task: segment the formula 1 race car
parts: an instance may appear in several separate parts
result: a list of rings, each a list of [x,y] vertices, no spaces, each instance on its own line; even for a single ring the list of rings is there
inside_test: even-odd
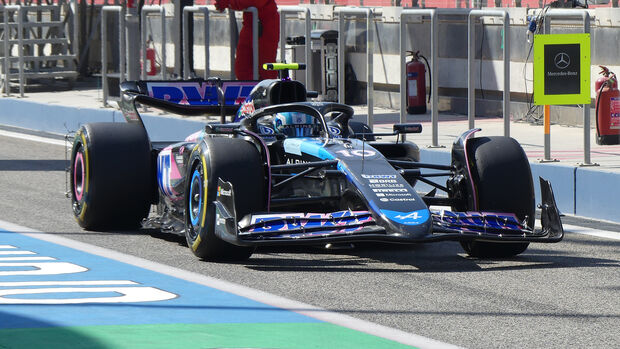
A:
[[[71,155],[70,175],[73,213],[82,227],[91,230],[121,229],[141,226],[184,235],[194,255],[207,260],[244,260],[259,246],[290,245],[336,245],[368,241],[402,243],[415,243],[448,240],[459,241],[469,255],[480,257],[506,257],[523,253],[531,242],[559,242],[563,237],[563,230],[550,183],[540,178],[542,229],[535,229],[534,187],[529,163],[521,147],[514,139],[506,137],[474,137],[477,129],[466,131],[454,141],[451,165],[421,163],[419,147],[410,142],[400,141],[401,135],[422,132],[421,124],[395,124],[391,133],[373,134],[365,124],[352,121],[353,108],[339,103],[307,101],[310,94],[300,82],[284,78],[250,83],[215,79],[183,81],[140,81],[123,83],[120,105],[127,123],[86,123],[76,134]],[[207,123],[203,129],[178,142],[151,142],[138,112],[139,103],[183,115],[222,114],[221,122]],[[418,183],[429,184],[436,188],[426,193],[415,191]],[[240,106],[234,106],[243,88],[250,93]],[[396,136],[396,142],[377,141],[380,136]],[[446,184],[433,183],[432,177],[448,177]],[[226,124],[224,118],[237,109],[234,121]]]

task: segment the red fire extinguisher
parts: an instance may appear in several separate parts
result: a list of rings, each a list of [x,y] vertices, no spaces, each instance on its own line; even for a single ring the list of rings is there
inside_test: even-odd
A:
[[[620,91],[615,73],[609,71],[608,67],[600,66],[601,70],[601,77],[597,79],[595,83],[596,95],[596,102],[595,102],[597,134],[596,141],[598,145],[605,145],[620,144]]]
[[[146,62],[147,60],[146,67],[146,71],[147,75],[152,76],[156,75],[157,71],[155,63],[155,52],[154,48],[147,48],[146,51]]]
[[[146,75],[150,76],[154,76],[157,75],[156,60],[156,56],[155,49],[152,47],[147,47],[146,50],[146,64],[143,63],[145,62],[140,61],[140,64],[141,70],[146,68]],[[149,39],[148,41],[147,39],[147,46],[151,46],[153,42]],[[139,54],[142,55],[142,53]]]
[[[422,58],[428,68],[429,76],[429,80],[431,80],[431,71],[426,57],[419,54],[419,51],[407,51],[410,56],[411,54],[411,60],[406,63],[407,86],[406,90],[407,94],[407,113],[412,114],[422,114],[426,113],[426,95],[425,64],[421,62],[420,58]],[[427,100],[430,101],[430,92]]]

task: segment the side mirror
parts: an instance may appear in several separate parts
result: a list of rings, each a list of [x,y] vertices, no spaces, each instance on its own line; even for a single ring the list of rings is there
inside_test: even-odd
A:
[[[241,127],[240,126],[239,124],[221,124],[211,123],[213,124],[209,124],[205,125],[205,132],[208,134],[232,134]]]
[[[307,98],[318,98],[319,94],[318,91],[307,91]]]
[[[400,134],[421,133],[422,131],[422,126],[421,124],[413,123],[404,123],[402,124],[395,124],[393,125],[393,129],[394,133]]]

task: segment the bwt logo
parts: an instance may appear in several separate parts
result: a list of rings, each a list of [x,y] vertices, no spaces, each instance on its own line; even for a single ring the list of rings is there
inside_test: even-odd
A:
[[[149,82],[147,85],[149,96],[160,99],[179,104],[190,105],[219,105],[217,87],[201,82]],[[237,105],[242,103],[249,95],[256,83],[254,82],[225,82],[222,87],[223,92],[226,105]]]

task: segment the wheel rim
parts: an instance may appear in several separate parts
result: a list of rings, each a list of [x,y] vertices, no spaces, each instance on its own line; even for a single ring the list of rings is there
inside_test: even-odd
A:
[[[200,166],[197,166],[194,170],[191,180],[189,196],[189,211],[190,221],[193,229],[192,234],[195,239],[199,228],[200,227],[201,215],[203,209],[202,205],[203,197],[202,175],[200,171]]]
[[[81,202],[83,198],[84,193],[85,181],[85,173],[84,158],[81,147],[76,153],[75,160],[73,166],[74,166],[73,171],[73,181],[74,185],[73,186],[74,194],[76,201]]]

